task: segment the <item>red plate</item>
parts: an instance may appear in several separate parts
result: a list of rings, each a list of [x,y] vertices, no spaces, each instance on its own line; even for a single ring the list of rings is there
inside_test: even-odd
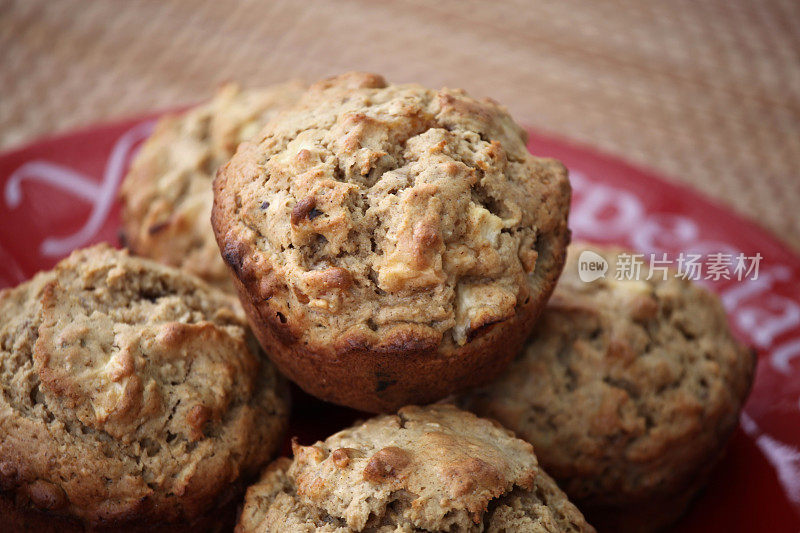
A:
[[[570,168],[574,194],[571,222],[575,237],[624,245],[648,253],[667,253],[674,262],[680,253],[762,254],[757,280],[705,282],[721,296],[739,337],[758,349],[759,361],[754,388],[726,457],[715,471],[708,487],[679,525],[681,531],[800,531],[800,280],[800,258],[763,230],[686,188],[671,184],[656,176],[585,148],[531,133],[530,147],[533,152],[559,158]],[[0,288],[17,284],[41,269],[49,268],[72,249],[100,241],[117,242],[118,211],[114,196],[133,153],[152,128],[152,118],[94,128],[41,142],[0,156]],[[321,438],[353,418],[355,413],[300,396],[293,429],[305,441]]]

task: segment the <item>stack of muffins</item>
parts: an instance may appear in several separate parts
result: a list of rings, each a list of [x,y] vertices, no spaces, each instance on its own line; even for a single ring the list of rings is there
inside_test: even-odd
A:
[[[308,87],[295,82],[256,91],[227,86],[208,104],[162,120],[134,162],[121,190],[124,244],[139,258],[103,245],[75,252],[52,270],[0,295],[0,518],[8,530],[227,531],[252,532],[579,532],[604,531],[654,531],[679,518],[723,451],[753,380],[754,354],[733,339],[719,301],[707,291],[675,276],[647,281],[578,280],[577,255],[590,248],[613,264],[618,251],[568,243],[569,182],[563,164],[528,153],[524,132],[495,101],[471,99],[464,91],[388,84],[377,74],[348,73]],[[292,440],[292,457],[275,458],[291,419],[285,375],[316,398],[380,415],[306,446]]]

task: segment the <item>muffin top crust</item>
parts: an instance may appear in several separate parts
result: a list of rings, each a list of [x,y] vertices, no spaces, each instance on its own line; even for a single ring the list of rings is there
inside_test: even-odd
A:
[[[565,168],[557,161],[530,156],[526,148],[526,135],[501,106],[490,100],[475,100],[461,90],[430,90],[417,85],[390,85],[375,74],[350,73],[314,84],[294,108],[273,118],[259,135],[243,145],[216,178],[212,222],[222,254],[255,302],[269,302],[273,323],[308,345],[364,345],[380,349],[403,343],[427,347],[464,345],[480,328],[513,317],[521,304],[546,298],[561,266],[570,193]]]
[[[487,531],[592,531],[579,512],[538,466],[532,447],[498,425],[447,405],[433,405],[425,407],[404,407],[395,415],[376,417],[309,446],[293,445],[294,459],[281,458],[269,467],[259,483],[249,489],[238,530],[242,532],[302,531],[335,532]]]
[[[228,495],[231,484],[261,467],[278,447],[289,416],[283,384],[269,361],[261,361],[248,329],[231,297],[182,272],[101,245],[73,253],[51,270],[18,287],[0,292],[0,475],[0,488],[13,491],[32,506],[97,524],[191,520]]]

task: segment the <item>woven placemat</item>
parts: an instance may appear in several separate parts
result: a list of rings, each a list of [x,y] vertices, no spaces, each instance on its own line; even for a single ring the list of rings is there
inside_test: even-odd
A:
[[[690,184],[772,229],[781,238],[800,250],[800,3],[795,0],[673,0],[669,2],[564,0],[502,2],[427,1],[375,2],[369,0],[301,2],[290,1],[254,2],[213,0],[198,2],[82,0],[0,0],[0,148],[9,148],[45,134],[148,111],[173,107],[206,98],[219,83],[231,79],[255,86],[298,76],[310,80],[351,69],[378,71],[393,81],[417,81],[432,86],[458,86],[505,103],[521,123],[596,147]]]

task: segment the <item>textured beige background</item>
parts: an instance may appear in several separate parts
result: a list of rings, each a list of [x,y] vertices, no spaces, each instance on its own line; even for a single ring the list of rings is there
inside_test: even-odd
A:
[[[688,183],[773,229],[779,236],[800,250],[800,1],[796,0],[550,0],[529,2],[407,1],[386,3],[366,0],[270,2],[130,0],[0,0],[0,149],[9,148],[44,134],[204,99],[223,80],[239,80],[250,86],[296,77],[313,79],[351,69],[374,70],[394,81],[416,81],[433,86],[461,86],[476,95],[488,95],[508,105],[520,122],[600,148]]]

